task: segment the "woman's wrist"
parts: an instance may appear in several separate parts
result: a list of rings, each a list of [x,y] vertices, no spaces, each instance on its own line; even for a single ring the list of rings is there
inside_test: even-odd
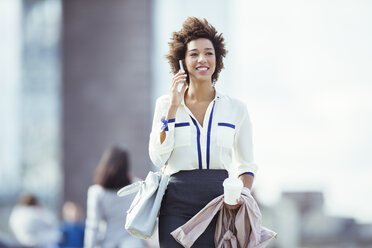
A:
[[[178,106],[175,106],[171,105],[168,110],[168,112],[166,118],[167,120],[172,119],[174,119],[176,117],[176,113],[178,108]]]

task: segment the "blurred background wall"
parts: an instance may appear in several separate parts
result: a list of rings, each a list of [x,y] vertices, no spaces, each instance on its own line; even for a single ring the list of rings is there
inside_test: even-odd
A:
[[[130,1],[115,0],[108,3],[100,0],[88,1],[63,1],[63,39],[62,44],[63,58],[62,113],[62,162],[64,170],[64,199],[73,200],[85,205],[85,196],[87,188],[92,182],[94,171],[105,148],[112,144],[121,144],[130,151],[132,169],[133,173],[140,177],[145,176],[151,165],[148,155],[148,137],[150,130],[152,118],[151,95],[151,51],[152,47],[151,38],[152,2],[148,0]]]
[[[10,209],[15,203],[19,194],[24,191],[35,193],[45,205],[59,215],[62,203],[68,200],[76,202],[85,208],[87,188],[92,184],[94,171],[105,149],[110,145],[117,144],[127,148],[130,153],[132,173],[139,177],[143,177],[151,167],[147,149],[152,117],[151,94],[151,38],[152,2],[147,0],[131,1],[113,1],[109,4],[99,1],[25,0],[23,1],[2,1],[0,7],[2,37],[6,37],[1,44],[1,64],[6,67],[1,76],[1,141],[0,192],[1,216],[1,229],[6,231]]]
[[[372,132],[369,127],[372,123],[372,79],[370,71],[372,67],[372,2],[363,0],[322,1],[292,0],[277,1],[209,0],[114,0],[110,1],[90,0],[65,1],[59,0],[2,0],[0,4],[0,192],[0,236],[11,236],[8,226],[9,213],[21,191],[36,193],[43,203],[59,217],[63,201],[73,200],[85,207],[87,187],[91,184],[95,168],[105,148],[112,144],[120,144],[130,151],[133,174],[143,178],[152,167],[147,151],[147,147],[155,99],[166,92],[172,76],[165,58],[171,33],[180,29],[184,19],[189,16],[205,17],[224,35],[229,52],[225,62],[225,67],[216,86],[219,91],[238,97],[247,103],[253,124],[256,162],[261,166],[255,182],[255,195],[262,209],[264,225],[278,232],[280,237],[269,246],[287,248],[372,247],[372,215],[369,196],[372,189],[369,148],[372,144]]]

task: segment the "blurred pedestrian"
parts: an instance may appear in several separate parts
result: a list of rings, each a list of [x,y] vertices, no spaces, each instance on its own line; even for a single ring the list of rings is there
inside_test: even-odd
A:
[[[69,201],[64,203],[62,211],[63,220],[61,226],[61,231],[62,235],[61,239],[59,243],[59,247],[64,248],[79,248],[84,246],[84,231],[85,227],[83,219],[81,207],[76,203]]]
[[[84,247],[89,248],[97,247],[108,248],[126,247],[130,248],[145,247],[144,242],[130,235],[124,228],[126,217],[126,213],[135,195],[135,193],[126,197],[117,197],[117,190],[133,182],[133,179],[129,172],[129,155],[124,149],[116,146],[106,149],[96,170],[94,180],[94,185],[90,186],[88,190],[87,203],[87,216],[86,223]]]
[[[56,247],[58,241],[60,236],[57,218],[48,210],[42,206],[34,195],[30,194],[24,194],[20,196],[17,204],[12,210],[9,221],[10,227],[19,243],[26,247]]]

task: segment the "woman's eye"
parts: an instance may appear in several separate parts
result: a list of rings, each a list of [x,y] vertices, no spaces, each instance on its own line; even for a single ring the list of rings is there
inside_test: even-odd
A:
[[[213,53],[212,52],[208,52],[207,55],[213,55]]]
[[[192,54],[189,55],[191,56],[197,56],[197,54],[196,53],[192,53]]]

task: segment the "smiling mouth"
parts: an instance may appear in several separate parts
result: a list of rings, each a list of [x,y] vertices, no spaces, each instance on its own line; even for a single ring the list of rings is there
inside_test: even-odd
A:
[[[210,68],[204,67],[200,67],[195,69],[198,71],[206,71]]]

